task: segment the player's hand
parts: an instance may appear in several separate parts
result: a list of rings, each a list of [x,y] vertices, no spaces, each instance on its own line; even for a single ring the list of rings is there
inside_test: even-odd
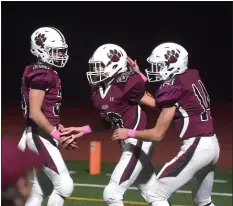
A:
[[[59,124],[58,129],[60,132],[64,129],[64,126],[61,124]]]
[[[140,70],[136,60],[133,61],[130,57],[127,57],[127,62],[129,66],[130,69],[137,73],[140,73]]]
[[[65,139],[63,143],[62,144],[63,148],[69,149],[73,149],[78,148],[78,143],[77,145],[78,139],[79,138],[84,135],[82,127],[70,127],[68,128],[63,128],[60,135],[61,137],[65,137]]]
[[[63,148],[68,149],[74,149],[78,148],[79,137],[83,135],[83,133],[77,133],[79,134],[69,136],[69,140],[68,138],[64,143],[63,141]]]
[[[128,138],[129,138],[128,135],[128,129],[123,128],[119,128],[115,130],[112,136],[112,140],[124,140]]]
[[[59,146],[60,144],[63,148],[65,146],[63,146],[66,141],[72,137],[68,136],[60,136],[59,140],[58,138]]]
[[[62,135],[64,136],[60,136],[59,140],[58,140],[61,146],[66,149],[74,149],[78,148],[78,138],[84,135],[84,134],[85,133],[81,132],[77,134],[68,135],[66,136]]]

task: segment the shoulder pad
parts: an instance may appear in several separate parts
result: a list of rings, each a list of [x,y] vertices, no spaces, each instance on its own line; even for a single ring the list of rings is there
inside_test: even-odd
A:
[[[160,106],[173,105],[177,103],[179,101],[182,94],[182,87],[179,85],[168,85],[164,87],[160,87],[156,92],[155,96],[156,100]]]

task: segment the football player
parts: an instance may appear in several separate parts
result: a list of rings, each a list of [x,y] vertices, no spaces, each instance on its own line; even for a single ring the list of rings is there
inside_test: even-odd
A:
[[[156,201],[154,205],[158,206],[162,206],[170,196],[186,183],[192,180],[193,185],[192,192],[193,202],[198,206],[215,206],[211,199],[211,193],[214,181],[214,169],[219,158],[219,152],[220,150],[217,138],[213,126],[213,120],[210,111],[210,98],[197,70],[188,68],[188,52],[180,45],[173,43],[163,43],[155,48],[147,60],[150,64],[150,68],[146,70],[147,76],[149,82],[162,81],[160,88],[156,91],[155,96],[157,106],[161,109],[160,115],[153,129],[144,130],[119,128],[115,130],[112,139],[117,140],[122,140],[127,141],[128,138],[138,140],[161,141],[165,136],[167,130],[172,122],[181,142],[181,146],[177,155],[169,162],[165,164],[158,175],[161,184],[156,184],[153,188],[153,196],[156,196]]]
[[[91,96],[94,105],[100,112],[100,114],[106,126],[108,122],[113,129],[126,127],[136,130],[142,130],[146,128],[147,119],[146,114],[140,106],[140,102],[153,108],[155,107],[155,99],[145,93],[145,82],[146,78],[142,73],[138,73],[133,71],[127,67],[127,58],[130,66],[134,66],[132,60],[128,58],[126,52],[119,46],[112,44],[104,44],[97,49],[89,61],[89,70],[87,73],[87,79],[92,87]],[[123,196],[126,190],[134,183],[136,184],[146,202],[151,203],[153,198],[148,188],[157,181],[151,161],[153,147],[153,143],[150,141],[141,141],[134,138],[130,138],[120,142],[122,150],[121,157],[112,174],[109,183],[105,188],[103,194],[104,201],[110,206],[123,206]],[[101,127],[96,125],[86,125],[88,126],[66,128],[63,130],[62,135],[71,135],[70,143],[75,138],[75,134],[79,134],[79,132],[83,132],[84,134],[97,131],[101,131]]]
[[[57,146],[65,140],[65,137],[60,137],[60,130],[63,126],[59,125],[60,121],[59,115],[62,98],[61,82],[56,70],[65,66],[68,60],[68,56],[67,52],[68,46],[63,35],[58,29],[51,27],[42,27],[33,32],[31,36],[31,53],[37,57],[37,62],[26,66],[22,78],[22,108],[26,122],[26,127],[18,147],[24,150],[26,146],[31,150],[37,152],[44,159],[45,163],[42,168],[42,170],[34,170],[32,191],[30,196],[26,203],[26,206],[40,206],[44,198],[48,196],[52,192],[48,200],[48,206],[63,206],[65,198],[70,196],[73,190],[73,181],[70,176],[69,172]],[[48,180],[52,182],[51,186],[51,191],[49,191]]]

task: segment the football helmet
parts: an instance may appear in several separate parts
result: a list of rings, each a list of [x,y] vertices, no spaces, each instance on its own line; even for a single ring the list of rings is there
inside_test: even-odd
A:
[[[58,29],[51,27],[42,27],[33,32],[31,36],[31,50],[30,48],[31,53],[37,57],[40,61],[47,63],[56,67],[64,67],[68,60],[68,53],[67,55],[68,50],[68,46],[65,39],[63,35]]]
[[[184,48],[180,45],[173,43],[167,42],[169,43],[163,43],[158,46],[153,50],[151,55],[147,58],[147,62],[151,63],[150,64],[150,68],[145,69],[147,75],[148,81],[151,82],[163,81],[169,79],[173,77],[177,74],[180,74],[184,72],[189,68],[187,67],[188,61],[188,53],[185,48]]]
[[[127,55],[125,51],[120,46],[113,44],[105,44],[97,48],[97,49],[89,60],[89,71],[86,73],[88,81],[89,81],[90,85],[94,85],[107,79],[115,76],[116,74],[121,73],[127,71]]]

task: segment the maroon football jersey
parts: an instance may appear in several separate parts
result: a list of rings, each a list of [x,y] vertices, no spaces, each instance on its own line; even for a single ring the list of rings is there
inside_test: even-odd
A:
[[[139,74],[132,72],[126,72],[118,75],[113,81],[110,85],[105,88],[102,86],[94,86],[92,89],[92,100],[96,108],[100,110],[100,115],[104,118],[111,123],[113,129],[118,128],[124,128],[122,127],[141,130],[145,129],[147,120],[145,112],[141,108],[138,103],[144,94],[145,90],[145,83]]]
[[[61,83],[60,79],[56,71],[53,70],[51,66],[46,65],[42,64],[31,64],[25,68],[23,75],[21,88],[22,92],[22,109],[24,113],[24,116],[27,122],[27,125],[31,125],[32,123],[29,118],[29,90],[32,89],[38,89],[43,90],[45,91],[45,95],[42,107],[42,111],[47,118],[50,123],[54,126],[58,126],[60,119],[59,115],[62,98]]]
[[[164,107],[170,105],[174,105],[177,107],[175,116],[173,121],[175,130],[178,132],[180,138],[187,139],[192,137],[205,136],[209,136],[214,134],[212,117],[210,111],[210,98],[204,85],[200,78],[198,71],[193,69],[188,69],[185,73],[178,75],[171,79],[164,82],[158,90],[156,91],[155,96],[157,102],[159,106]]]

